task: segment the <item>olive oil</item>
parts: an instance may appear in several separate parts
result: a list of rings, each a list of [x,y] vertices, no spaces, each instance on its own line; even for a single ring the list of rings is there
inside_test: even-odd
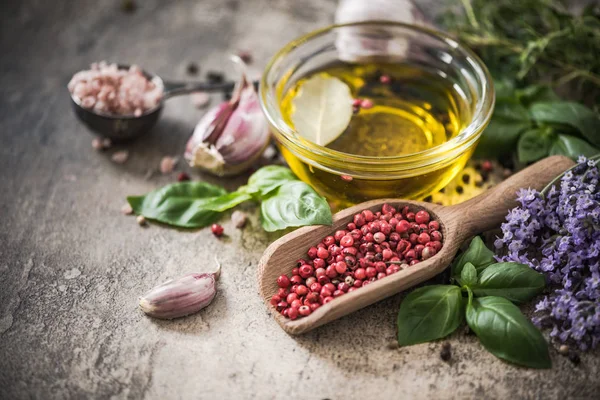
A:
[[[318,150],[296,148],[293,152],[285,146],[280,146],[283,155],[293,171],[303,180],[309,183],[335,206],[342,207],[371,199],[391,197],[414,199],[421,199],[442,188],[461,171],[474,149],[473,145],[459,152],[450,148],[435,159],[422,157],[420,153],[441,145],[455,137],[472,121],[472,93],[464,93],[460,88],[469,86],[463,82],[459,85],[445,76],[444,72],[428,70],[417,65],[380,63],[355,64],[339,63],[312,72],[293,82],[280,82],[279,93],[281,116],[286,123],[294,129],[295,98],[301,94],[303,84],[316,74],[337,78],[347,84],[354,99],[368,99],[372,106],[355,109],[345,130],[328,143],[323,144],[326,148],[336,152],[337,156],[324,155]]]
[[[414,154],[442,144],[458,134],[470,117],[464,96],[456,90],[451,82],[441,76],[413,66],[400,64],[340,64],[314,73],[338,78],[348,85],[354,98],[372,100],[373,107],[367,109],[361,108],[354,114],[346,130],[335,140],[325,146],[331,149],[353,155],[376,157],[390,157]],[[296,82],[284,96],[281,106],[284,119],[293,127],[294,99],[306,81],[311,78],[312,74]]]

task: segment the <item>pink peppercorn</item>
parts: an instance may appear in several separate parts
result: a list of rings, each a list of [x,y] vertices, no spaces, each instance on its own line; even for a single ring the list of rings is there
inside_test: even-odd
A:
[[[308,288],[304,285],[299,285],[297,289],[296,290],[296,294],[299,296],[305,296],[308,292]]]
[[[359,98],[355,98],[354,100],[353,98],[352,105],[353,107],[357,107],[357,108],[361,106],[361,104],[362,100]]]
[[[386,264],[384,262],[380,261],[375,263],[375,268],[377,271],[378,272],[385,272],[386,268]]]
[[[366,271],[366,276],[369,278],[375,277],[377,275],[377,271],[376,268],[372,267],[367,267],[365,273]]]
[[[313,312],[320,307],[320,305],[317,301],[317,303],[311,303],[310,306],[311,311]]]
[[[347,224],[347,229],[348,231],[352,231],[356,229],[357,229],[356,224],[355,224],[352,222]]]
[[[342,283],[338,284],[338,290],[340,290],[344,292],[347,292],[350,287],[346,282],[340,282]]]
[[[409,264],[411,266],[415,265],[415,264],[419,263],[419,260],[415,259],[416,260],[412,260]]]
[[[359,268],[355,270],[354,274],[355,278],[359,280],[363,280],[366,279],[367,275],[366,274],[366,270],[363,268]]]
[[[326,249],[322,248],[319,248],[317,251],[317,257],[322,259],[326,259],[328,258],[330,254],[329,253]]]
[[[323,244],[328,247],[336,244],[336,241],[334,237],[332,236],[328,236],[323,239]],[[327,258],[325,257],[320,257],[323,258]]]
[[[299,308],[295,307],[292,306],[291,308],[287,309],[287,314],[286,316],[292,320],[293,320],[297,319],[299,312]]]
[[[338,274],[336,270],[334,265],[329,265],[326,269],[326,276],[329,278],[333,279],[333,278],[337,277]]]
[[[381,279],[385,278],[388,275],[384,272],[380,272],[377,274],[377,278],[378,280]]]
[[[344,247],[350,247],[354,245],[354,241],[353,237],[349,235],[346,235],[342,237],[340,241],[340,245]]]
[[[335,290],[333,294],[334,299],[336,297],[337,297],[341,296],[345,294],[343,291],[339,290]]]
[[[393,257],[393,253],[392,250],[386,248],[386,249],[383,250],[382,253],[384,259],[387,260],[391,259]]]
[[[415,215],[415,222],[419,223],[420,224],[425,224],[429,223],[430,219],[430,216],[428,212],[424,210],[419,210]]]
[[[326,271],[325,269],[321,267],[322,268],[317,268],[315,271],[315,275],[317,278],[317,279],[321,277],[326,275]]]
[[[424,245],[430,241],[431,240],[430,235],[424,232],[419,234],[417,242],[423,245]]]
[[[373,239],[378,243],[382,243],[386,238],[385,234],[382,233],[382,232],[378,232],[373,235]]]
[[[281,298],[285,298],[290,292],[288,288],[279,288],[277,293]]]
[[[323,286],[320,283],[316,282],[314,283],[310,286],[310,288],[311,292],[315,292],[319,293],[321,290]]]
[[[405,258],[407,261],[411,261],[415,259],[416,257],[416,253],[415,251],[411,249],[410,251],[409,249],[405,255]]]
[[[408,212],[406,215],[406,219],[410,222],[414,222],[415,218],[415,213],[411,212]]]
[[[428,225],[429,230],[431,231],[435,231],[439,230],[440,227],[439,222],[435,221],[430,221]]]
[[[311,277],[314,271],[313,267],[307,264],[306,264],[299,268],[299,275],[303,278],[305,279]]]
[[[302,301],[300,299],[296,299],[289,303],[291,308],[297,308],[301,306],[302,306]]]
[[[323,287],[320,292],[320,297],[324,299],[324,298],[332,296],[333,291],[332,291],[327,288]]]
[[[330,278],[325,275],[322,275],[317,278],[319,284],[324,285],[330,282]]]
[[[364,109],[368,109],[372,108],[374,104],[372,100],[368,99],[363,99],[360,104],[360,107]]]
[[[410,223],[406,220],[400,220],[396,226],[396,232],[399,233],[407,233],[410,228]]]
[[[363,215],[366,222],[371,222],[373,221],[375,217],[372,211],[368,210],[365,210],[360,213]]]
[[[219,237],[220,237],[223,235],[224,229],[221,225],[217,224],[212,224],[211,229],[212,232],[214,236]]]
[[[314,303],[319,301],[319,293],[315,292],[311,292],[306,295],[306,301],[308,301],[310,303]]]
[[[326,304],[335,299],[331,296],[327,296],[329,297],[325,297],[323,300],[323,304]]]
[[[422,259],[425,260],[429,259],[430,258],[436,254],[436,250],[434,248],[430,247],[425,247],[422,252]]]
[[[293,302],[293,301],[298,299],[299,297],[297,293],[289,293],[286,298],[286,301],[288,304]]]
[[[292,285],[299,284],[303,283],[303,281],[302,277],[298,275],[294,275],[290,280],[290,281]]]
[[[282,275],[277,278],[277,285],[281,288],[286,288],[290,286],[290,280],[286,275]]]
[[[353,219],[354,224],[358,227],[362,227],[366,222],[365,218],[364,216],[360,214],[356,214]]]
[[[288,307],[288,303],[284,301],[282,301],[278,303],[276,309],[281,312],[282,311]]]
[[[315,268],[316,269],[320,269],[325,268],[326,264],[325,260],[324,260],[320,258],[315,258],[313,261],[313,265]]]
[[[317,256],[317,250],[319,250],[315,247],[311,247],[307,252],[308,257],[311,259],[315,259]]]
[[[270,301],[270,304],[274,306],[278,306],[276,305],[281,301],[281,297],[278,295],[273,295]]]
[[[391,81],[391,79],[389,75],[381,75],[380,78],[380,82],[383,84],[389,84]]]
[[[352,292],[358,289],[358,288],[353,286],[348,289],[348,293]]]
[[[334,237],[334,238],[336,242],[340,242],[341,238],[345,236],[348,233],[344,230],[339,230],[335,232]]]
[[[298,312],[299,314],[303,316],[307,316],[311,314],[311,308],[308,306],[302,305],[304,306],[299,307]]]
[[[431,239],[432,241],[436,241],[441,242],[442,238],[442,234],[438,231],[434,231],[430,233]]]
[[[347,270],[347,266],[345,262],[341,261],[341,262],[336,263],[335,269],[338,274],[342,274],[346,272]]]

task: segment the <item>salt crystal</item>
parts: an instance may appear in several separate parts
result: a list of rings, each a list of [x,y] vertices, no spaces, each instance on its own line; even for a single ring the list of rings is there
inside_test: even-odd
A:
[[[193,105],[197,108],[203,108],[207,106],[209,104],[210,100],[210,96],[208,93],[204,92],[196,92],[191,94],[190,98]]]
[[[118,164],[123,164],[127,161],[129,156],[129,152],[127,151],[116,151],[112,156],[112,161]]]
[[[175,158],[168,156],[166,156],[162,158],[162,159],[159,166],[159,170],[160,170],[162,174],[167,174],[172,173],[178,160]]]

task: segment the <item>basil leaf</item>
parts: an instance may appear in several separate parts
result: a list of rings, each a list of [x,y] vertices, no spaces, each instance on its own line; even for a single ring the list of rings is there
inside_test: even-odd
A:
[[[467,323],[479,338],[483,346],[494,355],[504,360],[532,368],[551,368],[551,362],[546,341],[538,329],[522,314],[518,308],[508,300],[501,297],[490,296],[480,298],[470,299],[467,305],[466,314]]]
[[[492,264],[481,273],[479,277],[479,282],[475,285],[471,286],[473,293],[478,296],[499,296],[507,299],[513,302],[522,303],[531,300],[533,297],[542,292],[546,284],[544,276],[523,264],[511,262],[500,263]]]
[[[588,157],[594,156],[600,152],[599,150],[583,140],[574,136],[559,133],[549,151],[549,155],[564,155],[576,160],[581,155]]]
[[[549,133],[548,128],[535,128],[527,130],[520,136],[517,147],[518,157],[520,162],[524,163],[536,161],[547,156],[553,143],[553,138]]]
[[[417,344],[445,337],[457,329],[463,319],[464,311],[463,298],[459,287],[452,285],[433,285],[416,289],[407,296],[401,304],[397,320],[398,330],[398,343],[402,346]]]
[[[199,228],[209,225],[218,218],[220,213],[206,209],[204,205],[214,200],[214,198],[226,194],[225,190],[218,186],[203,182],[181,182],[169,185],[149,193],[144,196],[131,196],[127,199],[135,213],[150,219],[174,226],[186,228]]]
[[[552,89],[549,85],[531,85],[524,88],[515,91],[516,96],[520,103],[524,105],[525,107],[529,107],[532,103],[541,102],[556,102],[561,100]]]
[[[461,285],[472,286],[476,284],[477,282],[477,271],[472,263],[468,262],[463,266],[461,273],[460,279],[460,283]]]
[[[290,169],[282,166],[270,165],[261,168],[249,177],[248,183],[246,187],[248,191],[255,191],[260,193],[260,195],[264,197],[283,184],[290,181],[298,181],[298,179]]]
[[[232,208],[246,201],[253,199],[252,195],[243,191],[244,190],[240,190],[235,192],[225,194],[221,196],[212,198],[208,200],[203,204],[203,208],[209,210],[220,212],[222,212]]]
[[[487,248],[479,236],[475,236],[470,243],[469,248],[457,258],[454,261],[451,268],[451,273],[452,277],[457,278],[461,276],[462,270],[465,264],[469,262],[474,266],[478,274],[490,265],[496,262],[493,252]]]
[[[481,156],[496,156],[512,152],[521,133],[532,126],[532,123],[526,108],[524,107],[514,99],[498,99],[495,110],[490,123],[483,133],[481,140],[476,149],[476,153]]]
[[[291,181],[283,184],[261,203],[261,220],[263,228],[269,232],[291,227],[309,225],[332,225],[332,219],[331,211],[326,199],[320,196],[307,184],[301,181]]]
[[[535,103],[531,105],[530,110],[531,116],[536,122],[561,124],[569,126],[577,130],[590,142],[596,146],[600,146],[600,135],[597,128],[600,124],[600,115],[581,104],[572,102],[560,102],[553,102]]]

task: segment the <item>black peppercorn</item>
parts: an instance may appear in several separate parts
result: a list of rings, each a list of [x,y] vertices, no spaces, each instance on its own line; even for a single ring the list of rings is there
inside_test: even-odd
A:
[[[579,365],[581,361],[579,355],[576,353],[572,351],[568,354],[569,361],[570,360],[575,366]]]
[[[441,359],[446,362],[450,360],[451,358],[451,345],[449,342],[445,342],[442,346],[442,348],[440,354]]]
[[[190,62],[187,66],[187,73],[191,75],[195,75],[198,74],[199,70],[199,68],[197,64],[193,62]]]

